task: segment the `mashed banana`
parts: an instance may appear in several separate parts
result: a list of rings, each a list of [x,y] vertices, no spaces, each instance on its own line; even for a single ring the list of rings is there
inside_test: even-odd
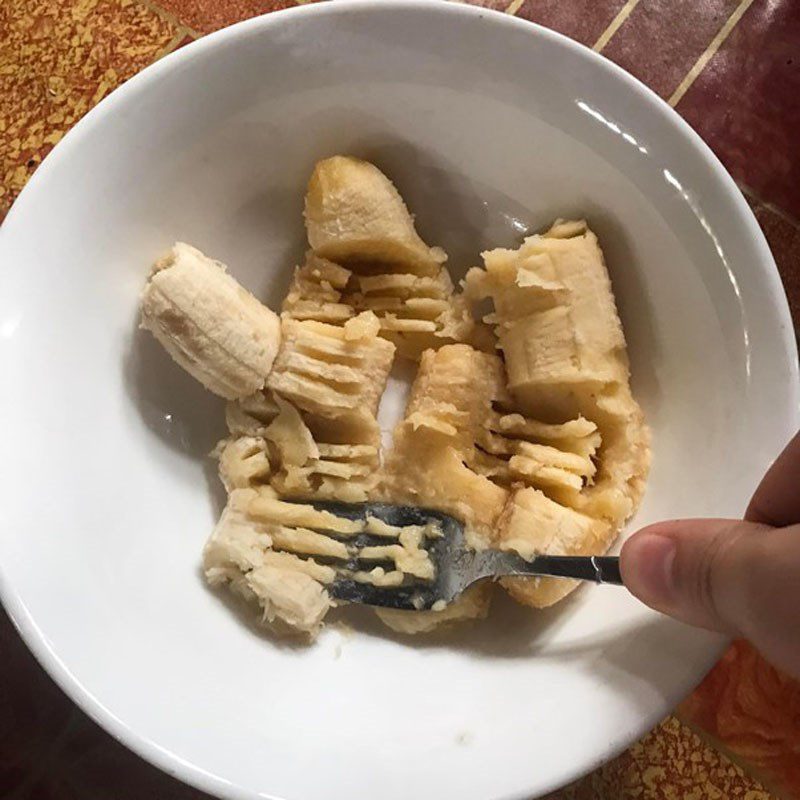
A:
[[[263,618],[277,630],[316,634],[333,601],[327,588],[337,575],[390,588],[410,576],[429,581],[435,570],[424,545],[437,531],[418,527],[396,528],[374,519],[357,523],[314,508],[303,500],[388,501],[439,509],[462,520],[471,547],[513,550],[528,558],[538,553],[585,554],[605,552],[641,500],[649,465],[649,433],[630,388],[625,341],[599,242],[584,221],[558,221],[547,231],[527,238],[518,250],[496,249],[483,254],[483,266],[469,270],[461,291],[455,291],[442,248],[429,246],[416,234],[413,219],[393,184],[373,164],[340,155],[317,163],[306,194],[305,219],[310,250],[295,271],[277,326],[228,275],[214,313],[236,315],[236,326],[213,322],[208,299],[194,319],[186,305],[187,286],[176,291],[191,324],[162,315],[157,332],[162,340],[173,327],[182,335],[167,348],[196,376],[223,376],[229,401],[225,414],[230,435],[216,450],[229,501],[203,553],[208,582],[225,585],[261,608]],[[429,612],[375,610],[386,625],[409,634],[487,615],[494,583],[472,586],[453,603]],[[419,362],[405,414],[395,429],[392,448],[381,457],[377,409],[396,355]],[[518,602],[537,607],[553,604],[574,588],[572,581],[543,578],[505,578],[500,583]],[[489,299],[494,310],[482,320],[473,318],[472,307]],[[145,305],[145,322],[156,331],[151,304]],[[235,331],[224,340],[209,343],[217,330]],[[204,363],[223,351],[225,364]]]

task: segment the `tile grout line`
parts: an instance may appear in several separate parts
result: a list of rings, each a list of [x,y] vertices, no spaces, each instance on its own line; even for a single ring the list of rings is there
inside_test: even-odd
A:
[[[669,105],[673,107],[677,105],[699,75],[724,42],[753,2],[753,0],[740,0],[739,4],[714,37],[706,49],[699,57],[668,100]]]
[[[142,6],[146,8],[182,31],[195,39],[201,38],[203,34],[197,31],[189,26],[182,23],[177,16],[163,8],[152,0],[135,0]]]
[[[593,45],[592,49],[597,52],[601,52],[625,21],[637,5],[640,0],[628,0],[620,10],[612,21]]]
[[[523,4],[524,4],[525,0],[512,0],[512,1],[505,10],[505,13],[514,16],[519,10]]]
[[[774,204],[765,200],[748,186],[742,182],[737,182],[738,187],[742,193],[750,198],[779,217],[788,224],[800,231],[800,220],[796,219],[790,214]]]
[[[180,26],[174,35],[170,40],[155,56],[154,61],[157,61],[175,50],[182,41],[188,36],[192,38],[198,38],[193,36],[190,29],[184,26]]]

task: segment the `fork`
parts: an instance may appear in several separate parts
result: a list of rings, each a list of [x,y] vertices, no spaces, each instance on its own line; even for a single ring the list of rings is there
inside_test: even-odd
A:
[[[311,506],[354,521],[364,521],[371,516],[389,525],[400,527],[433,525],[442,535],[424,538],[422,544],[434,565],[434,577],[430,581],[406,575],[402,584],[395,586],[377,586],[339,574],[327,588],[332,597],[342,601],[405,610],[436,610],[451,602],[469,586],[479,580],[504,576],[548,576],[592,581],[601,584],[623,585],[617,557],[540,555],[528,560],[514,553],[497,550],[476,551],[468,547],[465,540],[463,524],[449,514],[413,506],[378,503],[351,504],[332,501],[311,501]],[[387,544],[386,537],[367,533],[348,538],[348,542],[358,548]],[[351,573],[364,568],[356,557],[341,566]]]

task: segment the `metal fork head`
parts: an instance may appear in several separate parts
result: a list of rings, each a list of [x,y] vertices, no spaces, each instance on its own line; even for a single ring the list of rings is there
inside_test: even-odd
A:
[[[406,574],[401,585],[379,586],[342,575],[337,576],[327,588],[331,596],[337,600],[403,610],[419,611],[434,610],[449,603],[468,585],[481,576],[474,575],[474,551],[467,550],[463,525],[456,519],[442,512],[413,506],[378,503],[349,504],[332,501],[311,501],[314,507],[351,520],[361,521],[374,517],[389,525],[397,527],[424,526],[432,525],[442,535],[426,536],[420,544],[426,551],[434,566],[434,578],[427,580]],[[387,544],[386,538],[367,533],[362,533],[347,540],[358,548]],[[351,572],[365,567],[357,563],[357,559],[340,565]]]
[[[577,556],[543,555],[527,560],[516,553],[494,549],[474,550],[467,545],[462,522],[442,512],[412,506],[377,503],[350,504],[324,501],[311,501],[314,507],[351,520],[366,522],[370,516],[396,528],[432,526],[438,533],[424,536],[420,543],[433,565],[433,578],[424,579],[405,573],[401,583],[381,586],[352,577],[377,565],[373,559],[365,563],[366,556],[361,553],[362,548],[387,544],[387,537],[366,531],[347,538],[353,556],[347,561],[339,559],[327,561],[337,569],[337,577],[326,586],[331,596],[337,600],[403,610],[428,611],[443,608],[474,582],[486,578],[504,576],[551,576],[622,585],[618,558],[609,556]],[[338,537],[328,531],[320,531],[328,536]]]

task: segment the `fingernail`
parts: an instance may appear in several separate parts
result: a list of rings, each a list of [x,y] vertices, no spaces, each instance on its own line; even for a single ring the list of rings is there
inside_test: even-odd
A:
[[[668,605],[675,595],[674,565],[677,549],[675,542],[672,538],[656,534],[645,533],[633,537],[625,547],[623,568],[626,585],[633,593],[649,602],[661,605]]]

